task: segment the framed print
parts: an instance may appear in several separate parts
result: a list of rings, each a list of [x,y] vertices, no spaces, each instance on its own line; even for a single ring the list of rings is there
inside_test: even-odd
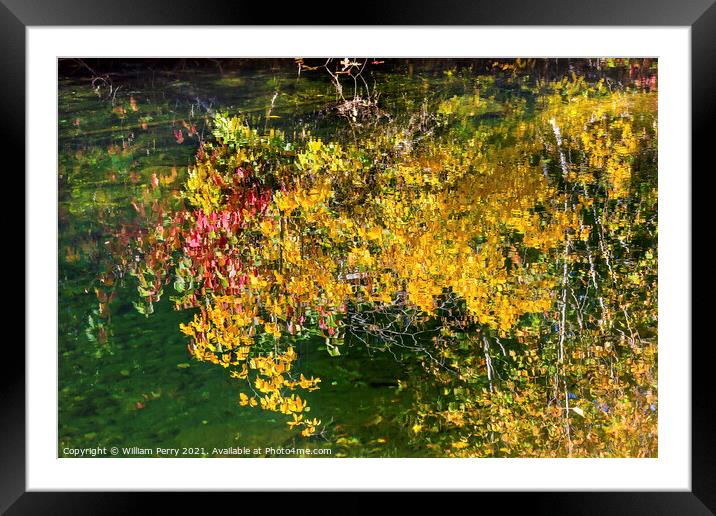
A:
[[[517,490],[527,509],[550,513],[709,513],[714,510],[711,399],[704,384],[710,359],[691,336],[691,171],[693,157],[704,156],[711,137],[714,6],[708,1],[685,6],[636,2],[601,6],[597,12],[576,4],[568,17],[558,2],[459,5],[381,6],[371,14],[328,11],[311,20],[253,5],[157,3],[140,7],[78,2],[21,4],[6,1],[2,7],[4,136],[9,149],[25,148],[26,234],[26,343],[24,368],[14,363],[5,375],[7,439],[3,446],[3,508],[17,514],[64,506],[75,513],[128,512],[138,499],[122,491],[330,491],[479,491],[482,496]]]

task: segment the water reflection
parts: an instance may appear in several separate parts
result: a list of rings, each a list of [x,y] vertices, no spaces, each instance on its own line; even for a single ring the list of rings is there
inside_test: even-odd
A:
[[[164,75],[141,68],[130,77],[94,81],[62,78],[59,98],[60,446],[106,445],[169,446],[215,447],[289,445],[330,447],[342,456],[649,456],[656,451],[656,116],[655,63],[582,64],[587,72],[539,78],[539,62],[499,62],[484,71],[454,63],[377,63],[365,90],[336,91],[336,79],[361,77],[363,63],[331,63],[326,77],[319,63],[297,75],[295,65],[209,72],[203,67]],[[268,384],[279,379],[309,390],[299,398]],[[251,321],[228,327],[226,317],[235,321],[251,307]],[[218,366],[223,362],[248,388]],[[241,120],[218,116],[222,112],[241,114]]]

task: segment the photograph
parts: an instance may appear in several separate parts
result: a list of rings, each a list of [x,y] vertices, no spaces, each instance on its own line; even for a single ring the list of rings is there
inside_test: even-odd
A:
[[[57,57],[57,458],[658,458],[658,236],[658,127],[659,59],[655,57],[393,57],[141,58]]]

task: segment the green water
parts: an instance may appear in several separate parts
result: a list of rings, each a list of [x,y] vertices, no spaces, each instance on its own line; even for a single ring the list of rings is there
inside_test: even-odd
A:
[[[396,379],[407,379],[414,368],[389,354],[370,354],[355,345],[346,346],[341,357],[332,359],[318,341],[300,342],[298,372],[323,378],[321,389],[310,394],[311,416],[323,420],[327,438],[298,439],[277,413],[238,407],[239,384],[221,368],[191,360],[178,326],[193,314],[173,311],[166,297],[156,307],[156,312],[147,319],[133,308],[137,288],[130,277],[121,280],[107,317],[99,313],[95,288],[99,272],[110,269],[114,258],[105,249],[121,224],[135,216],[130,203],[154,173],[167,174],[175,166],[178,172],[177,189],[198,147],[198,138],[187,138],[179,145],[173,132],[180,120],[194,120],[200,133],[204,129],[210,109],[244,113],[253,122],[264,124],[274,93],[279,92],[269,118],[270,126],[290,131],[297,127],[327,136],[346,129],[346,122],[324,111],[336,96],[327,80],[297,80],[294,69],[287,70],[222,74],[217,71],[165,73],[143,72],[116,79],[114,98],[106,86],[95,91],[87,78],[61,78],[59,88],[59,456],[67,456],[66,448],[106,447],[175,448],[200,448],[211,457],[213,448],[248,447],[271,447],[331,448],[331,456],[411,456],[428,454],[407,441],[405,412],[410,403]],[[423,90],[424,79],[399,76],[390,85],[402,93]]]

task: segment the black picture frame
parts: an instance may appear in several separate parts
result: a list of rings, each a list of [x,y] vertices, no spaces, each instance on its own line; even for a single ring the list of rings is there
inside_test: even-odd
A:
[[[310,25],[462,25],[690,26],[691,34],[692,108],[692,169],[712,170],[707,154],[713,146],[716,97],[713,93],[716,64],[716,0],[605,0],[601,2],[558,0],[491,0],[466,3],[455,0],[409,2],[390,0],[362,2],[357,10],[352,4],[282,3],[206,0],[198,4],[189,0],[120,1],[96,0],[0,0],[0,136],[7,155],[19,158],[14,170],[24,170],[25,128],[25,30],[27,26],[98,25],[287,25],[299,23]],[[493,501],[512,510],[518,509],[541,514],[715,514],[716,506],[716,455],[714,417],[716,405],[708,382],[711,365],[708,338],[692,343],[692,448],[691,492],[477,493],[468,496],[478,499],[480,508]],[[13,360],[3,359],[0,379],[2,435],[0,442],[0,510],[12,514],[127,514],[143,510],[149,499],[159,497],[165,513],[177,508],[189,509],[186,495],[179,493],[53,493],[25,492],[25,364],[23,354],[15,353]],[[329,496],[318,504],[338,513],[371,510],[372,503],[355,493]],[[401,508],[404,513],[424,503],[421,494],[412,494]],[[203,500],[221,504],[227,495],[203,494]],[[33,195],[17,177],[25,196]],[[33,271],[25,269],[25,278]]]

